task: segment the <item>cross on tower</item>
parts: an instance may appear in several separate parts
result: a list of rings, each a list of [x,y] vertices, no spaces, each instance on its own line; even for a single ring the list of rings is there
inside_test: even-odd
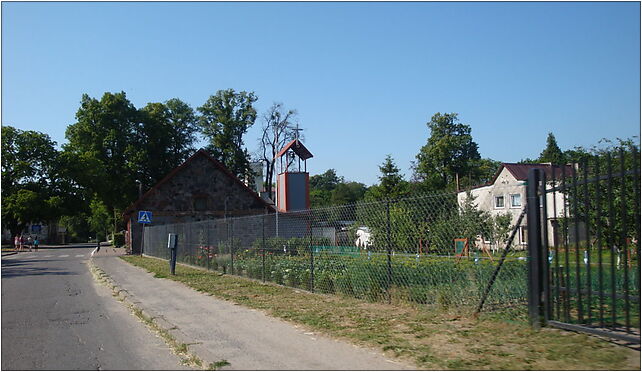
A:
[[[298,124],[297,122],[295,129],[294,127],[295,135],[295,139],[298,144],[299,138],[299,132],[304,130],[302,129],[300,129]]]

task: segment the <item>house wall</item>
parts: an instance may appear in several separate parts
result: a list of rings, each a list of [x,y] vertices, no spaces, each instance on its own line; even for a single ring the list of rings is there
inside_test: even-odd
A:
[[[511,224],[515,225],[523,208],[526,204],[526,181],[522,180],[518,180],[504,167],[493,185],[484,186],[471,190],[471,194],[475,197],[475,203],[479,209],[489,212],[493,216],[507,213],[511,215]],[[547,227],[548,242],[549,246],[553,246],[557,240],[559,242],[560,234],[555,225],[556,218],[564,217],[565,213],[563,206],[564,204],[563,196],[560,192],[552,193],[546,193],[546,205],[548,214]],[[526,216],[520,225],[520,229],[517,234],[515,241],[525,249],[527,240],[527,227]],[[521,202],[520,206],[511,206],[511,195],[520,195]],[[476,245],[495,250],[503,247],[493,247],[479,239]],[[495,198],[498,196],[504,196],[504,207],[497,207]],[[466,192],[460,192],[458,195],[458,202],[461,206],[466,197]],[[547,188],[553,187],[548,185]]]
[[[189,222],[254,214],[261,214],[266,212],[266,204],[260,200],[257,196],[218,168],[204,156],[195,156],[188,165],[181,169],[171,178],[151,191],[142,201],[136,210],[127,216],[129,236],[129,241],[131,253],[140,253],[141,245],[141,224],[137,222],[139,210],[152,211],[152,225]]]

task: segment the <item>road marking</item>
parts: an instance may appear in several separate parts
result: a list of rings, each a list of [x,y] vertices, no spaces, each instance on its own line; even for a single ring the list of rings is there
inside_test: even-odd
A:
[[[30,256],[25,257],[27,258],[35,258],[38,256],[32,255]]]
[[[65,257],[69,257],[69,255],[59,255],[58,257],[62,258]]]
[[[92,251],[90,256],[93,257],[93,256],[96,252],[98,249],[98,247],[97,247]]]
[[[43,256],[46,258],[53,257],[53,255],[45,255],[47,256]]]
[[[84,257],[84,254],[78,254],[80,255],[76,255],[75,257]]]

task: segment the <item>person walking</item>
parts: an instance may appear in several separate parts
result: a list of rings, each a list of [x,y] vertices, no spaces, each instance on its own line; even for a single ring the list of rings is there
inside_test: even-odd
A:
[[[36,236],[33,243],[34,245],[34,249],[36,253],[38,250],[39,243],[38,236]]]
[[[19,251],[22,251],[24,248],[25,242],[26,240],[24,236],[22,235],[20,235],[20,246]]]
[[[30,253],[32,250],[33,241],[33,237],[30,235],[27,239],[27,246]]]

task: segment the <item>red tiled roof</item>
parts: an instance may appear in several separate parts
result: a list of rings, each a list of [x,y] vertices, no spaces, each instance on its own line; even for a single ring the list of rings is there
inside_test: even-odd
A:
[[[506,163],[502,163],[497,175],[501,172],[502,167],[507,169],[517,180],[527,180],[528,176],[528,171],[533,168],[542,169],[546,175],[546,180],[556,179],[560,179],[564,172],[566,177],[572,176],[572,165],[563,165],[565,166],[546,164],[547,163],[528,164]],[[494,176],[493,183],[496,178],[498,176]]]
[[[203,156],[208,160],[214,164],[214,166],[220,170],[235,182],[247,190],[256,199],[274,212],[274,207],[269,204],[228,170],[225,166],[211,156],[203,149],[200,149],[179,166],[173,169],[170,173],[157,183],[138,199],[127,208],[125,210],[122,215],[127,216],[136,211],[139,205],[158,188],[176,175],[181,170],[188,166],[197,156]]]
[[[501,171],[505,168],[514,176],[516,180],[525,181],[528,177],[528,170],[534,168],[543,169],[546,175],[546,179],[549,180],[553,179],[553,174],[558,181],[562,176],[562,169],[564,169],[565,175],[567,177],[572,177],[572,165],[566,165],[563,166],[544,163],[518,164],[519,163],[502,163],[491,180],[484,184],[471,187],[469,189],[475,189],[487,186],[490,186],[494,184]]]

